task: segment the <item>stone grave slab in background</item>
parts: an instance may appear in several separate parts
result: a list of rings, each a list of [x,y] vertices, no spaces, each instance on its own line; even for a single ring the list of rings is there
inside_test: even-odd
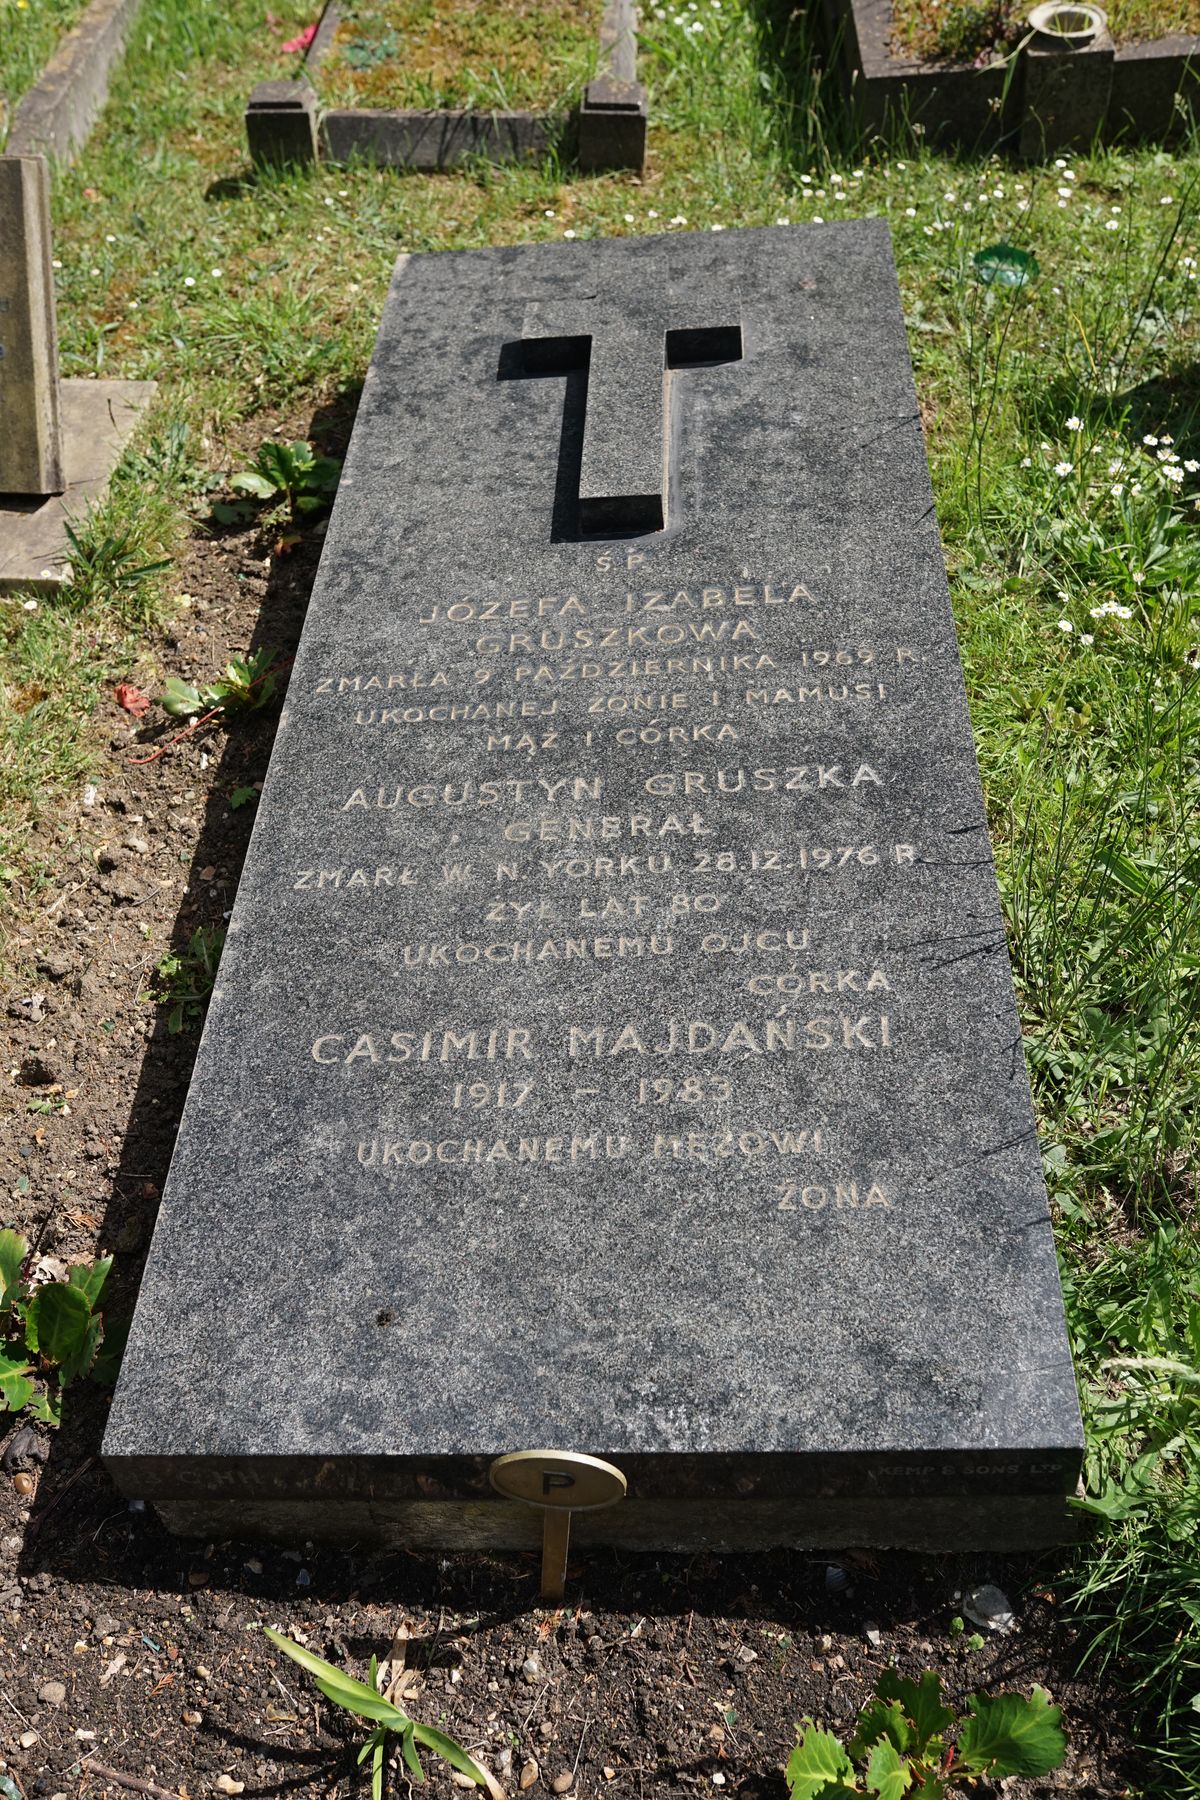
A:
[[[0,592],[60,586],[69,572],[66,526],[103,495],[123,449],[156,388],[155,382],[60,380],[51,251],[48,167],[42,156],[0,156]]]
[[[42,495],[61,490],[64,484],[47,164],[41,157],[0,156],[0,392],[3,396],[3,429],[0,433],[0,493]]]
[[[577,1519],[576,1538],[650,1545],[882,1544],[1012,1546],[1064,1536],[1082,1448],[1078,1411],[1004,934],[888,235],[873,222],[414,256],[397,268],[365,390],[187,1103],[104,1450],[114,1478],[180,1529],[503,1545],[536,1541],[538,1516],[488,1488],[491,1458],[546,1447],[608,1459],[629,1481],[624,1503]]]
[[[338,165],[362,158],[386,166],[428,170],[449,169],[481,157],[499,163],[541,158],[562,137],[563,118],[532,111],[429,109],[351,105],[319,105],[313,79],[332,50],[342,18],[336,0],[327,0],[306,52],[302,79],[264,80],[251,92],[245,115],[248,150],[255,164],[306,163],[320,158]],[[576,156],[583,170],[643,169],[648,116],[647,92],[637,78],[637,15],[634,0],[605,0],[598,33],[596,72],[573,109]]]

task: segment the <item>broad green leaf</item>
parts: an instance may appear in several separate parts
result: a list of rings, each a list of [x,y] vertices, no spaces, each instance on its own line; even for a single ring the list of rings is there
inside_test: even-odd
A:
[[[95,1359],[103,1334],[103,1320],[101,1315],[92,1315],[86,1331],[75,1352],[61,1361],[59,1365],[59,1376],[63,1386],[88,1373]]]
[[[201,710],[202,702],[198,689],[192,684],[184,681],[178,677],[169,677],[164,686],[163,691],[159,698],[159,703],[168,714],[179,717],[189,716]]]
[[[803,1734],[793,1751],[786,1767],[785,1776],[793,1800],[820,1800],[831,1788],[835,1793],[839,1787],[852,1792],[857,1791],[852,1762],[836,1737],[807,1718],[803,1722]]]
[[[867,1703],[861,1711],[855,1733],[847,1747],[847,1751],[852,1760],[865,1760],[873,1747],[882,1740],[889,1742],[902,1754],[912,1745],[914,1735],[902,1705],[897,1699],[886,1699],[880,1695]]]
[[[259,473],[246,471],[232,477],[230,485],[233,490],[251,494],[260,499],[266,500],[272,498],[282,484],[277,481],[273,482]]]
[[[1013,1775],[1041,1776],[1060,1766],[1065,1757],[1066,1739],[1060,1727],[1061,1708],[1051,1705],[1047,1691],[1036,1686],[1029,1698],[1013,1693],[996,1696],[974,1695],[968,1699],[968,1716],[960,1729],[957,1746],[957,1762],[967,1773],[997,1777]]]
[[[37,1391],[28,1405],[33,1417],[39,1422],[58,1427],[61,1422],[62,1393],[52,1395],[44,1391]]]
[[[913,1782],[913,1773],[907,1760],[903,1759],[890,1741],[883,1741],[876,1745],[869,1758],[866,1777],[869,1791],[879,1795],[881,1800],[900,1800]]]
[[[876,1692],[879,1698],[898,1702],[913,1727],[912,1748],[921,1753],[954,1722],[954,1712],[942,1704],[940,1679],[933,1670],[923,1671],[918,1683],[900,1675],[893,1669],[883,1671],[877,1683]],[[908,1746],[897,1744],[902,1750]]]
[[[978,279],[986,285],[1019,290],[1036,278],[1040,271],[1036,256],[1002,241],[981,250],[974,255],[973,262]]]
[[[95,1310],[102,1290],[113,1263],[113,1258],[110,1256],[89,1265],[75,1265],[69,1268],[67,1277],[69,1284],[83,1293],[91,1308]]]
[[[26,1239],[12,1229],[0,1230],[0,1308],[9,1305],[20,1282],[21,1271],[30,1248]]]
[[[463,1774],[470,1776],[479,1786],[490,1787],[487,1775],[457,1740],[431,1726],[417,1723],[413,1727],[415,1739],[424,1747],[437,1753]]]
[[[33,1385],[22,1372],[10,1372],[0,1376],[0,1399],[7,1410],[18,1413],[27,1405],[34,1393]]]
[[[92,1322],[90,1306],[82,1293],[68,1284],[57,1282],[39,1288],[29,1306],[26,1323],[26,1340],[29,1348],[54,1364],[64,1364],[81,1355]]]

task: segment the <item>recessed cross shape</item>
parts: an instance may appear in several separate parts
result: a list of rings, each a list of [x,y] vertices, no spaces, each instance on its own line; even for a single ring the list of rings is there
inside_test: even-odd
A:
[[[579,486],[579,532],[586,537],[660,531],[665,524],[669,453],[669,391],[673,371],[741,360],[743,352],[741,324],[703,325],[673,309],[634,304],[626,308],[580,299],[567,304],[532,303],[527,310],[521,347],[525,374],[552,374],[586,370],[587,386]]]

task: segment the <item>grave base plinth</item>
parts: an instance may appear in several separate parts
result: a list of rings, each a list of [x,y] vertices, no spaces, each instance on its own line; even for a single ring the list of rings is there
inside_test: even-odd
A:
[[[0,495],[0,593],[18,590],[52,591],[65,583],[70,574],[67,524],[75,522],[105,494],[112,474],[139,420],[154,395],[157,384],[149,381],[65,380],[60,387],[66,484],[63,493],[47,497]]]
[[[1074,1542],[1081,1536],[1083,1516],[1060,1494],[1025,1496],[944,1496],[741,1500],[734,1498],[630,1499],[602,1512],[573,1514],[572,1545],[666,1552],[752,1552],[786,1548],[835,1550],[856,1547],[933,1552],[986,1551],[993,1553],[1023,1552]],[[154,1506],[170,1531],[180,1535],[437,1549],[535,1550],[541,1545],[542,1515],[534,1508],[501,1500],[396,1502],[338,1498],[332,1490],[326,1499],[205,1497],[156,1501]]]

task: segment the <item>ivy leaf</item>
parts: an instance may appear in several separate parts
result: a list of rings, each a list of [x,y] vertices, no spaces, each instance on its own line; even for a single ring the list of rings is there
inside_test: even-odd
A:
[[[57,1282],[40,1287],[29,1305],[26,1322],[26,1340],[28,1347],[51,1363],[62,1365],[70,1363],[82,1354],[92,1323],[91,1309],[84,1294],[68,1284]]]
[[[0,1230],[0,1307],[7,1307],[11,1302],[19,1285],[22,1267],[29,1252],[29,1242],[11,1229]]]
[[[941,1703],[941,1687],[938,1675],[932,1670],[924,1670],[918,1683],[902,1676],[893,1669],[882,1671],[875,1691],[881,1699],[898,1702],[912,1726],[914,1734],[910,1745],[896,1744],[899,1749],[911,1748],[922,1755],[932,1740],[940,1736],[954,1721],[954,1712]]]
[[[793,1800],[825,1800],[825,1796],[842,1791],[858,1792],[853,1767],[849,1757],[835,1736],[807,1718],[803,1721],[803,1735],[792,1752],[784,1773]]]
[[[880,1800],[903,1800],[903,1796],[913,1780],[912,1770],[908,1762],[902,1758],[893,1744],[885,1739],[876,1745],[869,1759],[866,1777],[869,1791],[880,1796]]]
[[[1002,241],[982,249],[974,255],[973,262],[977,277],[985,285],[1011,289],[1021,289],[1037,277],[1040,271],[1036,257],[1030,252],[1023,251]]]
[[[897,1699],[882,1697],[882,1677],[875,1697],[862,1708],[854,1736],[846,1748],[852,1760],[864,1760],[873,1747],[882,1742],[888,1742],[900,1753],[910,1750],[913,1740],[913,1733],[901,1702]]]
[[[1041,1776],[1060,1766],[1065,1757],[1066,1739],[1060,1727],[1061,1708],[1051,1705],[1047,1691],[1035,1686],[1029,1698],[1016,1694],[970,1696],[967,1705],[968,1715],[958,1736],[957,1761],[965,1773],[995,1777],[1014,1775]]]

